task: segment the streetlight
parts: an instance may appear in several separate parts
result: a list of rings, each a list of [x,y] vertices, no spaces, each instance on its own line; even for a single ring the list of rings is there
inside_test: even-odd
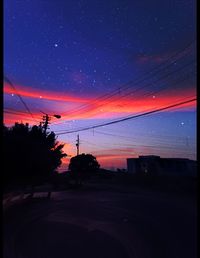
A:
[[[60,119],[62,117],[59,115],[52,115],[58,119]]]

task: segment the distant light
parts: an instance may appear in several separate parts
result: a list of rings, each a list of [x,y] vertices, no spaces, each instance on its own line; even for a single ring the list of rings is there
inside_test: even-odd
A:
[[[184,122],[181,122],[181,125],[184,125]]]
[[[156,96],[153,96],[153,98],[156,98]]]
[[[56,43],[53,45],[56,47],[58,47],[58,44]]]
[[[42,97],[43,96],[39,96],[40,100]]]
[[[14,94],[11,94],[11,96],[14,96]]]

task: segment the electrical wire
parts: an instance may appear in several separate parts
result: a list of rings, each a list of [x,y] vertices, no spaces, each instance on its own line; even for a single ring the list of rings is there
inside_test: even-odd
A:
[[[88,130],[104,126],[115,124],[121,122],[127,121],[128,120],[133,119],[144,116],[152,114],[169,109],[180,106],[186,104],[196,101],[196,98],[194,98],[189,100],[177,103],[164,107],[160,108],[150,111],[140,114],[127,117],[123,118],[113,121],[105,123],[98,125],[91,126],[77,130],[68,131],[61,133],[57,133],[57,135],[60,135],[72,133],[82,131]]]
[[[4,80],[13,88],[16,93],[16,94],[20,100],[21,102],[24,106],[27,111],[33,119],[33,121],[34,119],[36,123],[37,122],[34,117],[32,113],[27,105],[21,96],[18,92],[14,85],[13,84],[7,77],[8,76],[4,76]]]
[[[95,104],[95,103],[112,97],[118,94],[118,89],[117,89],[112,92],[114,93],[106,94],[105,94],[97,98],[91,103],[84,105],[82,105],[79,109],[73,110],[69,110],[70,114],[76,113],[80,111],[83,111],[85,108],[90,107]],[[170,60],[178,55],[183,54],[185,50],[186,50],[192,46],[192,44],[196,41],[192,41],[185,47],[181,50],[182,51],[177,52],[167,59],[168,60],[164,62],[165,65],[168,61],[170,61],[172,62],[165,67],[166,68],[161,67],[161,70],[165,69],[169,67],[175,62],[178,60],[172,61]],[[156,67],[149,71],[146,75],[148,75],[150,76],[145,77],[145,75],[141,75],[142,77],[142,78],[135,82],[135,83],[139,83],[144,81],[150,77],[152,77],[154,70],[158,69],[158,68],[164,64],[162,63],[162,64]],[[120,87],[121,90],[124,90],[131,87],[132,86],[128,85],[134,83],[134,81],[135,80],[131,80],[131,81],[125,84]],[[158,70],[154,75],[161,71],[159,70]],[[183,57],[182,55],[181,58]]]

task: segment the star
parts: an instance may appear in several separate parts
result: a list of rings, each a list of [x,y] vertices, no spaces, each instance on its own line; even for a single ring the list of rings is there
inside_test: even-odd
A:
[[[93,87],[94,86],[96,82],[95,78],[92,83]]]
[[[184,125],[184,122],[181,122],[181,125]]]
[[[58,47],[58,44],[56,43],[53,45],[56,47]]]

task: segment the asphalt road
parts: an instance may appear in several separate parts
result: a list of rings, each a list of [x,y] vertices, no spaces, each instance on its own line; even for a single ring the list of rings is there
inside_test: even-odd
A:
[[[98,186],[92,187],[86,186],[82,189],[78,190],[71,190],[52,193],[51,199],[42,198],[36,197],[31,200],[26,200],[10,207],[4,211],[4,232],[3,236],[4,244],[4,258],[78,258],[82,257],[93,258],[192,258],[197,257],[196,250],[197,246],[196,231],[196,200],[191,197],[183,197],[165,193],[155,193],[136,189],[128,190],[124,187],[114,188]]]

